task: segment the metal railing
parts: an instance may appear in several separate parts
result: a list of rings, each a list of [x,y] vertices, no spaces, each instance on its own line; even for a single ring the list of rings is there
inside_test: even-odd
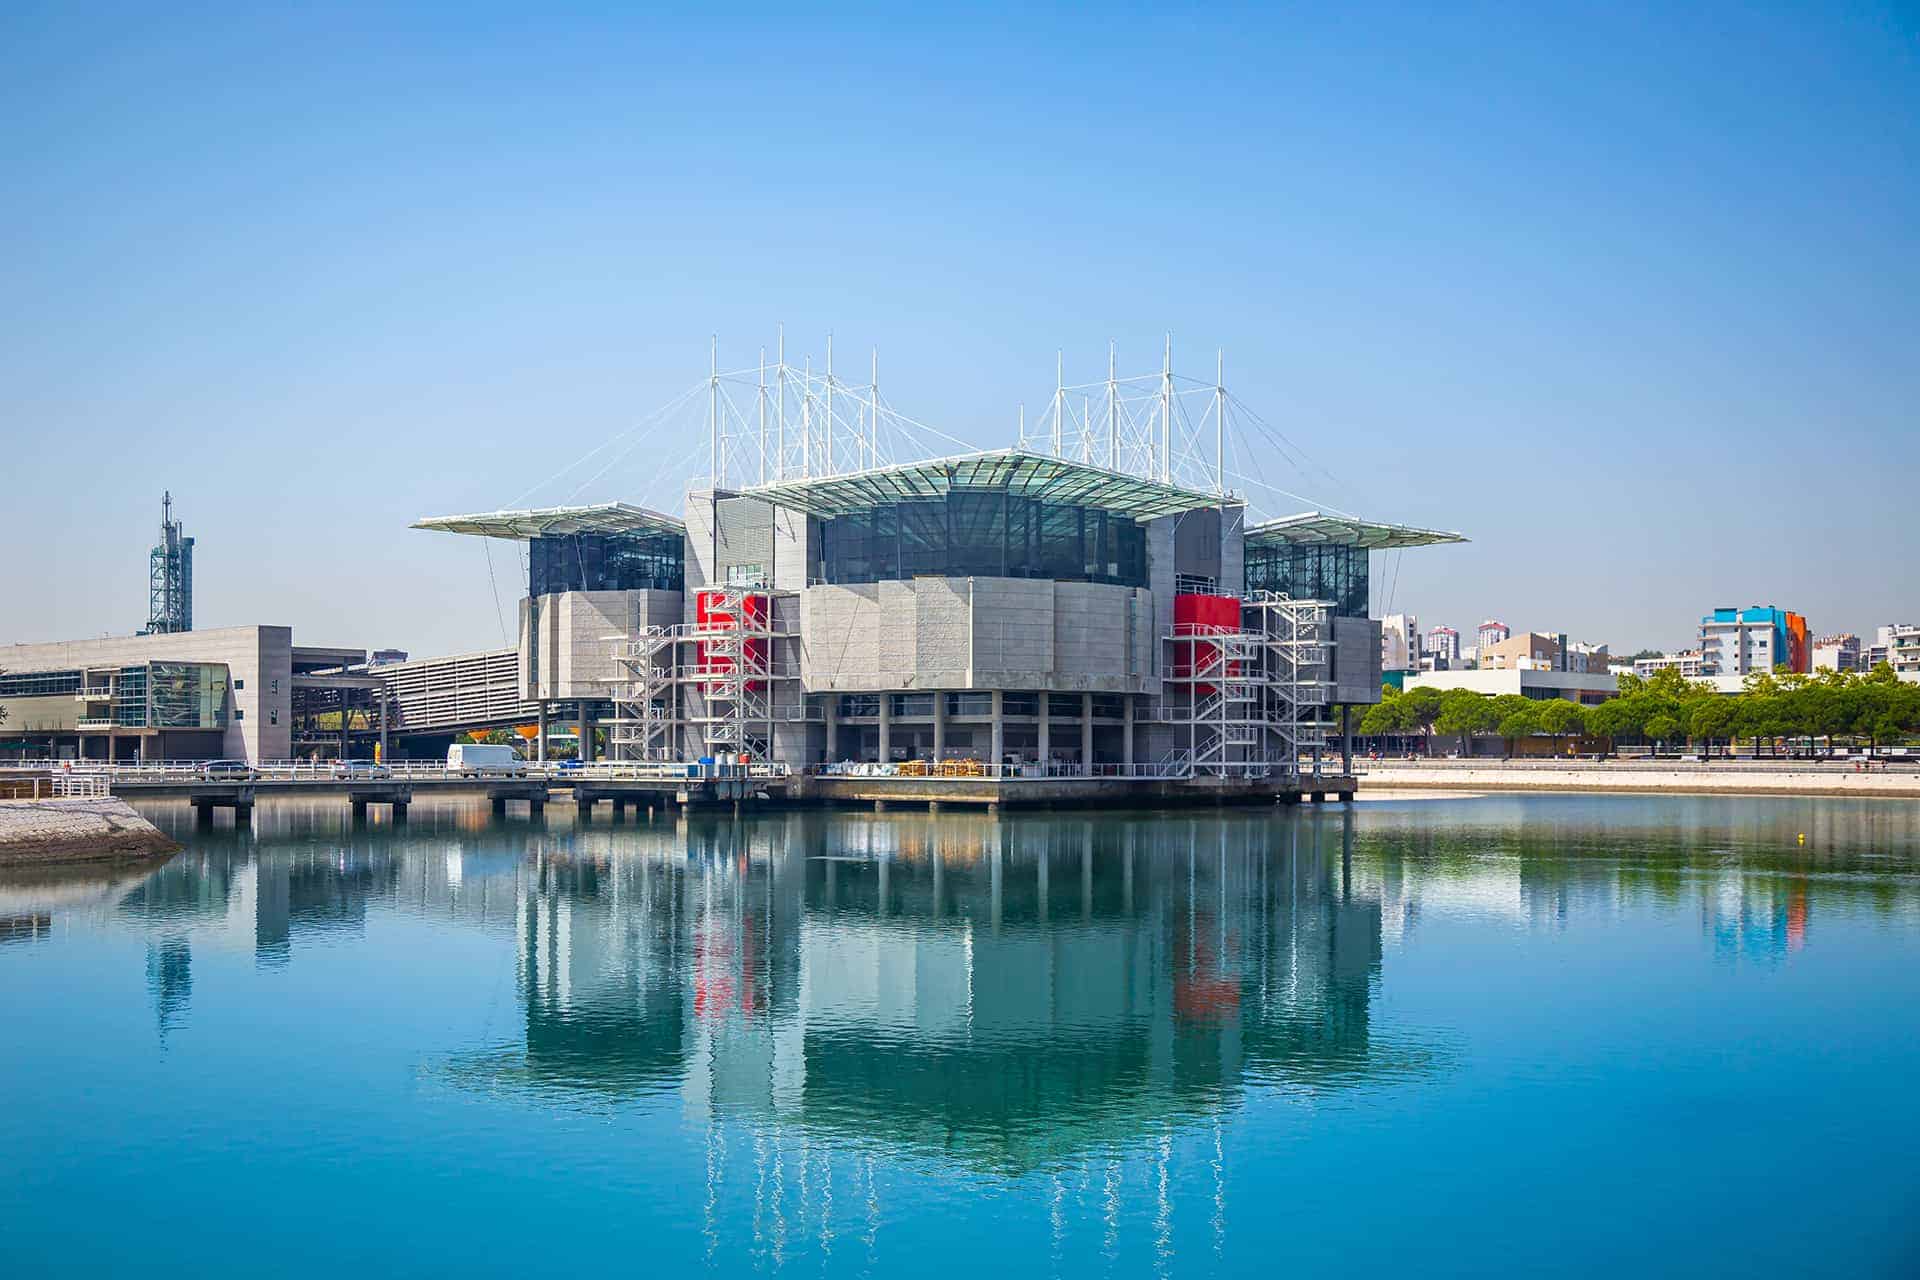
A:
[[[643,762],[598,762],[578,766],[570,762],[521,762],[509,767],[450,769],[438,761],[397,761],[346,767],[331,761],[265,761],[247,768],[253,781],[296,783],[324,783],[371,780],[418,781],[475,781],[523,779],[555,781],[640,779],[777,778],[789,774],[786,764],[760,761],[704,765],[697,761]],[[206,761],[153,761],[137,762],[63,761],[51,771],[57,778],[98,779],[102,790],[113,784],[182,785],[204,780],[221,781],[247,780],[240,776],[206,778]],[[49,774],[48,762],[33,764],[0,764],[0,778]]]

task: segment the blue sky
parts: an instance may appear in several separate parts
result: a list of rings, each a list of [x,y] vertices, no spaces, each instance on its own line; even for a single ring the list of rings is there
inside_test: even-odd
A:
[[[1802,611],[1821,632],[1920,616],[1920,8],[1910,5],[1378,6],[1157,10],[665,14],[483,5],[301,10],[14,4],[1,16],[0,393],[17,551],[0,560],[0,642],[123,632],[145,620],[145,549],[167,486],[199,541],[199,622],[290,622],[303,639],[445,652],[499,645],[502,632],[479,542],[406,530],[416,515],[500,506],[701,378],[710,334],[741,364],[785,322],[791,356],[880,346],[883,384],[898,407],[985,447],[1008,442],[1016,404],[1046,396],[1056,348],[1089,377],[1114,339],[1127,368],[1152,369],[1166,331],[1199,375],[1224,346],[1230,385],[1314,459],[1312,475],[1265,466],[1284,485],[1350,511],[1466,531],[1472,546],[1406,553],[1391,575],[1393,608],[1467,630],[1484,615],[1630,648],[1680,644],[1710,606],[1770,602]],[[580,498],[635,496],[688,442],[660,440]],[[509,556],[494,555],[503,601],[517,595]]]

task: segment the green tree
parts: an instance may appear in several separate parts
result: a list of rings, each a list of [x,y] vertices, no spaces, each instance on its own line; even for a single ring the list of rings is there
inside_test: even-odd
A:
[[[1498,722],[1497,731],[1507,742],[1509,756],[1513,754],[1514,745],[1520,739],[1529,737],[1539,731],[1539,702],[1520,695],[1512,695],[1521,705],[1513,705]]]
[[[1396,691],[1390,696],[1383,697],[1382,701],[1369,708],[1363,716],[1359,727],[1362,734],[1370,736],[1400,736],[1414,732],[1416,727],[1411,708],[1404,697]]]
[[[1561,742],[1565,737],[1582,733],[1585,726],[1585,717],[1582,707],[1568,699],[1558,698],[1543,702],[1538,713],[1538,721],[1541,730],[1553,737],[1555,754],[1559,753]]]
[[[1714,739],[1728,737],[1735,727],[1738,711],[1736,699],[1717,695],[1696,700],[1690,705],[1687,728],[1691,738],[1704,741],[1706,753],[1711,756]]]
[[[1441,710],[1443,695],[1439,689],[1423,686],[1407,691],[1403,694],[1412,722],[1427,739],[1426,750],[1431,755],[1432,746],[1430,738]]]
[[[1506,758],[1511,759],[1514,754],[1517,738],[1531,735],[1535,730],[1535,722],[1532,717],[1536,702],[1518,693],[1496,695],[1492,700],[1492,709],[1495,720],[1495,730],[1504,740]],[[1510,718],[1518,715],[1523,719],[1513,721],[1519,732],[1509,732],[1508,726]]]
[[[1645,726],[1645,734],[1657,744],[1663,745],[1675,741],[1684,731],[1676,714],[1663,710],[1650,717]]]
[[[1462,738],[1463,754],[1471,755],[1473,739],[1484,733],[1493,732],[1497,728],[1498,720],[1493,708],[1492,699],[1481,693],[1464,689],[1454,689],[1443,693],[1434,726],[1439,732],[1458,735]]]

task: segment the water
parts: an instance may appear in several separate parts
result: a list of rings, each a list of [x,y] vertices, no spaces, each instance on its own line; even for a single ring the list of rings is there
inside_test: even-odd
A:
[[[1920,1271],[1920,810],[1898,803],[1659,797],[1521,797],[1379,802],[1332,811],[1068,816],[804,814],[616,826],[489,819],[483,805],[418,806],[410,826],[352,829],[335,805],[263,807],[252,832],[193,833],[185,809],[153,809],[191,845],[159,870],[0,879],[0,1239],[9,1273],[384,1274],[395,1272],[872,1275],[950,1271],[1078,1276],[1419,1272],[1910,1274]]]

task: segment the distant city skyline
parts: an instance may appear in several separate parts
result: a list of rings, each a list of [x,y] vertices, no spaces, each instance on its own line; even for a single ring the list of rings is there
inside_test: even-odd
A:
[[[891,402],[975,448],[1006,445],[1052,389],[1056,348],[1078,376],[1103,376],[1109,339],[1125,373],[1155,369],[1169,331],[1178,368],[1206,377],[1224,347],[1228,385],[1286,440],[1251,431],[1235,462],[1300,499],[1261,498],[1269,515],[1318,506],[1466,534],[1471,544],[1374,557],[1374,609],[1471,631],[1487,615],[1631,651],[1685,648],[1712,607],[1775,602],[1826,634],[1920,619],[1920,540],[1909,515],[1920,462],[1919,86],[1913,9],[1666,8],[1465,13],[1381,4],[1316,14],[1137,13],[1115,24],[1025,10],[852,23],[772,11],[753,18],[766,59],[692,18],[611,11],[534,15],[472,7],[275,12],[241,6],[118,25],[75,5],[0,15],[16,72],[0,90],[12,164],[0,224],[9,241],[0,359],[16,525],[35,541],[0,565],[0,643],[131,632],[145,621],[154,506],[166,489],[195,544],[195,625],[285,624],[318,642],[444,653],[502,646],[522,587],[514,549],[407,531],[415,517],[515,503],[643,497],[701,444],[684,426],[539,486],[704,377],[714,333],[727,364],[749,364],[784,322],[791,358],[822,357],[829,332],[859,371],[874,344]]]

